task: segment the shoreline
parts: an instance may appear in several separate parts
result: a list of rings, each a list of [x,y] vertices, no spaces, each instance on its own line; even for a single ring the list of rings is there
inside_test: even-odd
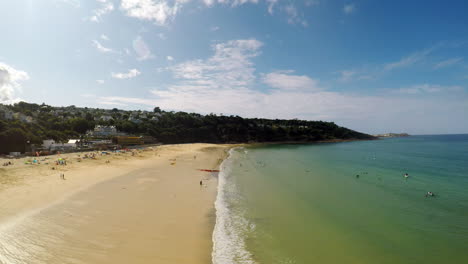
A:
[[[83,241],[99,236],[101,230],[113,225],[117,226],[101,236],[108,244],[115,244],[115,249],[107,249],[109,254],[103,259],[113,256],[112,263],[154,263],[148,256],[155,252],[154,246],[161,248],[157,258],[166,255],[164,263],[211,263],[212,235],[215,223],[215,211],[214,204],[217,193],[217,179],[208,173],[199,171],[197,169],[217,169],[222,161],[226,159],[227,153],[234,145],[196,144],[181,144],[177,145],[164,145],[148,150],[139,151],[136,157],[128,153],[100,156],[95,160],[84,160],[77,162],[77,153],[59,155],[69,161],[68,165],[63,167],[44,162],[40,156],[41,164],[35,165],[18,164],[29,158],[15,159],[14,166],[0,169],[0,262],[9,263],[1,249],[23,243],[20,239],[29,233],[21,235],[18,230],[29,230],[37,224],[27,224],[33,221],[40,224],[43,217],[50,219],[34,232],[45,232],[58,223],[69,223],[89,218],[94,220],[85,225],[81,224],[76,231],[76,225],[67,226],[67,232],[77,231],[76,236],[55,245],[43,244],[45,251],[68,252],[55,248],[65,244],[69,248],[74,246],[87,248]],[[102,259],[83,256],[73,256],[78,259],[83,258],[89,263],[110,263]],[[128,234],[122,237],[120,224],[125,222],[129,225]],[[146,255],[145,260],[134,261],[131,256]],[[184,250],[178,250],[179,244],[187,243]],[[60,180],[59,173],[65,173],[66,180]],[[61,263],[57,257],[47,263]],[[80,244],[73,240],[77,237],[82,239]],[[160,239],[148,239],[150,232],[152,237],[160,237]],[[122,245],[118,244],[130,239],[133,244],[126,242]],[[86,206],[76,206],[86,200]],[[49,161],[60,156],[49,156]],[[203,180],[203,187],[198,184],[198,180]],[[115,196],[116,191],[124,196]],[[54,170],[49,169],[53,166],[59,167]],[[71,215],[66,218],[65,211]],[[25,259],[27,263],[35,260]]]

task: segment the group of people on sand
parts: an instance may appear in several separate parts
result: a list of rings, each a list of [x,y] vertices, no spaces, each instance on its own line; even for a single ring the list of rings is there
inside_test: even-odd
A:
[[[67,165],[67,161],[65,159],[59,158],[60,159],[56,160],[55,164],[58,165]]]
[[[2,167],[3,166],[9,166],[14,164],[10,161],[3,163]]]

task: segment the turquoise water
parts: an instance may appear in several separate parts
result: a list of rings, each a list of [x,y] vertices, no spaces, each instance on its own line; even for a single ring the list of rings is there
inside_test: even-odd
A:
[[[215,264],[246,263],[306,263],[468,263],[468,135],[446,135],[442,136],[417,136],[370,141],[305,145],[274,145],[233,149],[229,158],[222,165],[219,182],[218,198],[216,202],[217,220],[213,239],[214,243],[213,260]],[[434,192],[436,197],[424,197],[428,191]],[[404,173],[410,174],[405,180]]]

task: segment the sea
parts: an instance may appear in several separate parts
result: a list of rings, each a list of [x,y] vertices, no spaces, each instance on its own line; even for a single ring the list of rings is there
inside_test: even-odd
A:
[[[334,143],[262,145],[232,149],[229,156],[221,165],[216,202],[216,222],[213,234],[213,246],[212,259],[214,264],[334,264],[338,263],[357,264],[395,264],[468,263],[468,135],[425,135],[365,141]],[[435,196],[426,196],[431,191]]]

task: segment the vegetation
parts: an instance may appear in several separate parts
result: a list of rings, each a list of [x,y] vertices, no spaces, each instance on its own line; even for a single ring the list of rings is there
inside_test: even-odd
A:
[[[372,136],[354,131],[337,125],[332,122],[293,120],[248,119],[237,116],[225,116],[212,114],[206,115],[182,112],[166,112],[156,107],[153,112],[120,110],[115,108],[111,110],[84,108],[78,108],[74,106],[64,107],[55,107],[21,102],[13,105],[0,105],[0,152],[19,151],[24,151],[28,141],[33,144],[41,144],[43,139],[52,139],[59,141],[83,137],[86,131],[92,129],[97,125],[113,125],[120,131],[136,135],[150,135],[165,143],[180,143],[201,142],[224,143],[259,142],[309,142],[327,140],[373,139]],[[15,118],[6,118],[6,112],[14,113]]]

